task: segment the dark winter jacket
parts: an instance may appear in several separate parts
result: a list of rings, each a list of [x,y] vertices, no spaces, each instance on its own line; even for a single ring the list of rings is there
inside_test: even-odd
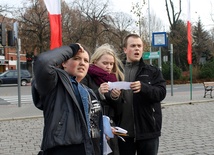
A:
[[[133,109],[129,110],[133,110],[134,118],[134,129],[136,141],[137,140],[156,138],[161,135],[162,119],[161,105],[160,102],[165,98],[166,94],[166,84],[161,72],[158,68],[154,67],[155,66],[145,64],[142,59],[140,61],[138,70],[135,76],[135,80],[133,81],[140,81],[141,83],[141,91],[138,93],[133,93]],[[124,125],[123,128],[127,128]],[[125,107],[126,103],[124,103]]]
[[[64,70],[60,69],[61,64],[73,56],[73,53],[78,51],[79,47],[75,47],[71,49],[69,46],[63,46],[63,47],[55,49],[54,50],[45,52],[39,55],[35,61],[33,67],[35,77],[32,86],[32,93],[35,106],[42,110],[44,115],[44,127],[42,145],[42,149],[45,150],[60,145],[66,145],[79,144],[84,143],[86,155],[94,155],[93,147],[91,139],[88,130],[87,122],[78,102],[75,95],[73,91],[73,87],[69,76]]]
[[[98,90],[99,87],[91,77],[88,73],[86,76],[81,82],[82,83],[92,89],[95,93],[101,103],[103,111],[103,114],[109,116],[111,120],[112,119],[116,124],[117,122],[117,117],[118,119],[117,114],[118,116],[121,112],[121,108],[119,108],[123,102],[122,103],[122,98],[120,97],[116,100],[115,100],[110,97],[110,92],[104,94],[106,99],[104,100],[101,99]]]

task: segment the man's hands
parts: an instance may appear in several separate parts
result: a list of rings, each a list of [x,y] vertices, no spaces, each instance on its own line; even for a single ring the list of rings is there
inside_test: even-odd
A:
[[[136,93],[140,92],[141,88],[141,84],[140,81],[134,81],[136,82],[132,82],[130,85],[130,87],[133,91],[133,93]]]

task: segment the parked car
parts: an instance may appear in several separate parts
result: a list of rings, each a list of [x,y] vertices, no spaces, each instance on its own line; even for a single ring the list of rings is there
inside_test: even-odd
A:
[[[0,85],[3,84],[18,84],[18,71],[16,70],[8,70],[6,71],[1,74],[0,75]],[[31,81],[32,76],[28,70],[20,70],[21,85],[24,86],[28,85],[26,84],[28,83],[32,82]]]

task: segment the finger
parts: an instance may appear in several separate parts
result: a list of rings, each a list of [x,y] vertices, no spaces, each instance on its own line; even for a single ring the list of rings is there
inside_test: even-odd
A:
[[[106,135],[106,139],[109,140],[111,139]]]
[[[136,90],[133,90],[133,93],[137,93],[140,92],[140,89]]]

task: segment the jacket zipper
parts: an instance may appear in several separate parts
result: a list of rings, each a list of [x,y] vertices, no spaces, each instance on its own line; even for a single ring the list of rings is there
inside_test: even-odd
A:
[[[152,108],[153,113],[152,116],[154,123],[154,127],[155,129],[156,120],[154,116],[155,110],[156,109]]]

